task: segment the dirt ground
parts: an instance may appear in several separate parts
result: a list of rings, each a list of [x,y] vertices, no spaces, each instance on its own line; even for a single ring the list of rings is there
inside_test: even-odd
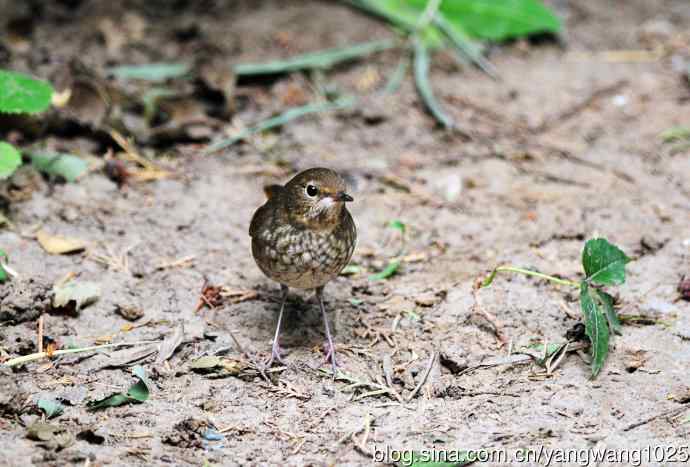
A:
[[[7,211],[13,227],[0,230],[0,245],[21,277],[0,287],[0,361],[36,351],[37,318],[49,300],[51,285],[69,273],[101,285],[101,299],[76,313],[44,313],[44,330],[63,347],[163,339],[183,325],[183,342],[165,364],[154,353],[140,362],[151,379],[152,393],[147,402],[90,412],[85,403],[131,386],[131,349],[75,354],[0,370],[0,465],[327,465],[348,466],[371,465],[375,449],[462,449],[575,448],[612,449],[687,446],[690,433],[690,303],[678,299],[677,284],[690,267],[690,151],[672,152],[659,136],[666,128],[690,124],[690,87],[684,74],[690,59],[690,8],[686,0],[552,1],[568,28],[562,41],[520,41],[494,47],[489,53],[503,80],[494,82],[475,69],[457,69],[449,53],[437,54],[432,69],[433,88],[467,136],[440,130],[422,107],[409,76],[395,95],[378,93],[398,63],[399,52],[389,51],[325,74],[327,85],[365,96],[356,108],[319,114],[205,157],[200,151],[231,127],[228,118],[214,116],[210,131],[185,138],[136,142],[175,176],[144,183],[133,181],[121,189],[98,169],[74,184],[54,183],[24,170]],[[385,25],[336,3],[311,1],[178,2],[174,5],[65,1],[21,11],[15,2],[0,2],[10,18],[34,17],[0,47],[0,65],[56,80],[61,66],[76,57],[101,77],[105,66],[205,57],[215,68],[392,36]],[[287,366],[274,368],[271,385],[261,378],[231,340],[230,330],[253,359],[269,357],[280,292],[253,264],[247,231],[252,213],[263,201],[263,184],[286,181],[296,170],[325,165],[342,173],[350,183],[359,238],[352,262],[362,271],[338,278],[326,288],[327,307],[334,322],[342,372],[360,380],[384,384],[384,361],[403,403],[389,394],[362,395],[377,388],[355,387],[322,373],[324,332],[318,308],[309,293],[292,293],[283,336]],[[498,276],[492,287],[473,293],[473,284],[496,265],[507,263],[576,279],[580,273],[579,256],[585,239],[603,235],[633,257],[626,284],[615,290],[626,323],[600,375],[592,381],[588,362],[572,352],[554,372],[509,353],[532,343],[562,342],[581,318],[575,293],[522,276]],[[274,81],[238,83],[232,123],[248,125],[316,94],[307,77],[297,74]],[[67,128],[49,127],[39,137],[25,130],[11,137],[101,159],[114,144],[96,127],[75,123]],[[44,397],[59,398],[67,408],[54,422],[75,438],[72,445],[58,451],[27,438],[27,426],[41,418],[35,402]],[[86,252],[50,256],[33,237],[39,226],[47,232],[87,240]],[[222,354],[244,370],[222,378],[192,371],[189,365],[202,355]],[[196,311],[204,281],[236,291],[219,306]],[[145,33],[133,44],[118,45],[108,28],[133,28],[142,22]],[[404,259],[399,272],[386,280],[369,281],[402,247]],[[434,354],[440,353],[420,391],[408,401]],[[144,312],[132,323],[116,311],[131,307]],[[407,226],[404,241],[387,224],[397,218]],[[209,427],[223,433],[219,441],[203,435]]]

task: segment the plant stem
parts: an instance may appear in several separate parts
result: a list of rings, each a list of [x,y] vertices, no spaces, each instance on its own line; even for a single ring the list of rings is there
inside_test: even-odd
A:
[[[108,348],[127,346],[147,345],[157,343],[160,341],[139,341],[141,342],[107,344],[81,348],[57,350],[52,352],[51,356],[57,356],[67,354],[85,352],[98,350]],[[48,357],[48,352],[39,352],[11,359],[5,362],[3,365],[9,367],[37,360]]]
[[[521,268],[512,266],[501,266],[496,268],[495,272],[514,272],[545,279],[560,285],[564,285],[579,288],[580,284],[577,282],[565,279],[562,279],[542,273]]]

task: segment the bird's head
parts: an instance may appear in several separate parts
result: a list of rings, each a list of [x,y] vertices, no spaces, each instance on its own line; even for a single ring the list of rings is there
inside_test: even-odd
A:
[[[299,173],[288,182],[285,186],[284,196],[291,222],[299,224],[315,230],[330,230],[338,225],[345,203],[354,199],[346,193],[346,182],[333,170],[325,168],[312,168]]]

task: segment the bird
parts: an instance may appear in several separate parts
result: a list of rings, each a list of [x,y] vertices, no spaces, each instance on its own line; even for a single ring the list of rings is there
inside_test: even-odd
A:
[[[252,255],[259,268],[267,277],[280,284],[282,294],[280,309],[271,351],[271,356],[265,366],[270,367],[276,361],[283,364],[279,340],[281,323],[289,289],[313,289],[322,315],[327,341],[326,361],[331,363],[334,378],[337,371],[336,350],[330,330],[323,299],[325,285],[336,277],[349,262],[355,248],[357,237],[356,225],[345,204],[354,200],[347,192],[346,183],[338,173],[331,169],[318,167],[305,170],[297,174],[284,185],[268,185],[264,189],[268,201],[257,209],[251,220],[249,231]]]

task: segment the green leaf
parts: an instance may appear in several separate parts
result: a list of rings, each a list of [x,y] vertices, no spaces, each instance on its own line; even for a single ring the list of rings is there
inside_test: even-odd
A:
[[[20,154],[15,147],[8,143],[0,141],[0,180],[9,178],[22,163],[21,155]]]
[[[437,14],[434,19],[434,24],[436,24],[441,32],[447,37],[456,50],[459,61],[464,64],[468,60],[473,63],[488,75],[494,79],[498,79],[498,74],[494,66],[482,55],[483,51],[481,46],[470,40],[464,30],[446,20],[443,15]]]
[[[623,251],[603,238],[596,238],[586,242],[582,255],[582,263],[588,282],[605,285],[617,285],[625,282],[625,266],[630,260]]]
[[[525,36],[538,33],[557,33],[561,31],[562,25],[559,18],[539,0],[448,0],[441,3],[440,11],[447,21],[458,27],[471,36],[481,39],[498,41]],[[421,10],[425,7],[427,0],[406,0],[410,4]]]
[[[480,286],[480,288],[482,288],[490,286],[493,282],[498,272],[498,268],[495,268],[482,282]]]
[[[420,17],[426,5],[421,8],[417,8],[410,5],[405,0],[351,0],[350,3],[368,13],[379,17],[387,21],[393,25],[409,33],[415,33],[419,34],[427,47],[436,48],[440,47],[443,43],[442,34],[434,27],[427,27],[419,31],[417,25]]]
[[[301,70],[314,69],[325,70],[344,62],[367,56],[374,53],[389,49],[395,46],[395,42],[391,40],[380,40],[344,47],[327,49],[321,51],[299,55],[288,59],[256,64],[252,63],[235,65],[233,71],[238,76],[246,76],[280,74]]]
[[[606,315],[609,327],[611,331],[617,334],[621,334],[621,323],[614,308],[614,300],[612,296],[602,290],[594,289],[596,293],[595,297],[599,306],[603,309]]]
[[[40,399],[38,402],[39,409],[43,410],[45,414],[47,419],[50,419],[58,416],[62,414],[64,410],[64,406],[58,402],[54,400],[50,399]]]
[[[438,16],[445,18],[457,30],[476,38],[499,41],[539,33],[558,33],[563,28],[560,19],[539,0],[447,0],[442,2]],[[393,24],[409,32],[414,32],[420,16],[426,7],[428,0],[355,0],[349,2],[368,12],[382,17]],[[439,32],[434,28],[429,28],[432,32],[431,37],[440,42]]]
[[[140,365],[136,365],[133,369],[132,372],[135,376],[139,378],[138,382],[129,388],[127,395],[130,398],[139,402],[145,402],[149,397],[151,384],[146,375],[144,368]]]
[[[426,450],[424,451],[414,451],[410,459],[404,459],[398,463],[399,466],[422,467],[460,467],[471,464],[483,456],[477,451],[476,455],[465,450],[459,450],[437,451]],[[405,452],[409,454],[410,451]]]
[[[682,126],[677,126],[668,129],[662,132],[660,136],[664,143],[668,143],[690,139],[690,128]]]
[[[127,65],[109,68],[107,72],[119,79],[128,80],[140,80],[156,82],[161,82],[170,79],[183,77],[188,74],[190,70],[190,65],[183,63],[152,63],[143,65]]]
[[[606,359],[608,353],[609,333],[606,315],[597,302],[597,299],[592,296],[592,292],[596,293],[596,289],[591,289],[586,281],[581,281],[580,304],[584,317],[586,334],[589,338],[591,343],[591,354],[592,360],[591,364],[592,376],[595,377],[600,371]]]
[[[138,365],[133,368],[132,372],[139,380],[129,388],[126,394],[120,393],[116,393],[103,399],[89,402],[87,405],[88,410],[93,411],[99,410],[111,407],[115,407],[130,403],[141,403],[149,399],[151,385],[146,376],[143,367]]]
[[[88,164],[82,159],[76,156],[69,154],[35,151],[29,153],[33,165],[36,169],[49,175],[60,176],[69,182],[74,182],[88,170]]]
[[[91,282],[72,281],[65,284],[58,285],[53,287],[53,306],[59,308],[68,305],[71,301],[75,301],[75,310],[79,310],[84,307],[98,300],[101,294],[101,290],[98,284]]]
[[[398,230],[403,234],[405,233],[406,229],[406,225],[401,221],[396,219],[389,222],[389,227]]]
[[[561,343],[548,343],[546,346],[540,343],[536,343],[528,346],[523,353],[525,353],[533,357],[538,364],[544,366],[550,358],[562,350],[568,343],[566,341]]]
[[[417,36],[414,42],[414,73],[417,89],[425,105],[433,117],[446,128],[454,127],[454,123],[451,117],[447,115],[435,97],[429,81],[429,53],[427,48]]]
[[[384,270],[383,270],[378,273],[369,276],[369,280],[376,281],[386,279],[394,275],[398,270],[400,266],[401,261],[397,259],[390,261]]]
[[[362,267],[358,265],[353,264],[349,264],[343,268],[340,273],[340,275],[353,275],[358,274],[362,272]]]
[[[2,260],[8,258],[8,256],[4,250],[0,250],[0,283],[5,282],[8,278],[8,274],[6,270],[3,268],[4,261]]]
[[[53,92],[52,86],[47,82],[33,78],[27,75],[21,73],[4,70],[0,70],[0,112],[9,113],[38,113],[47,109],[50,105]]]

